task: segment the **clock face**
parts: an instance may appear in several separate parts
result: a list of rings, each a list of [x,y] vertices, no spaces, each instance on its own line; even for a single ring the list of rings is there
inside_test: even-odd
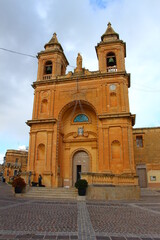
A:
[[[114,91],[116,89],[116,85],[115,84],[111,84],[109,88],[110,88],[111,91]]]

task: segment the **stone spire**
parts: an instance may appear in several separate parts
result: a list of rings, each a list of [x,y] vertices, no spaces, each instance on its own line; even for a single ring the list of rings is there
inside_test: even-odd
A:
[[[111,24],[109,21],[108,26],[104,34],[101,36],[101,40],[104,42],[113,41],[114,40],[118,40],[119,38],[119,34],[115,32],[113,28],[112,29]]]
[[[51,49],[55,49],[55,48],[60,50],[63,51],[61,44],[58,42],[57,35],[58,34],[54,33],[50,41],[46,44],[45,44],[44,48],[47,50],[53,48]]]

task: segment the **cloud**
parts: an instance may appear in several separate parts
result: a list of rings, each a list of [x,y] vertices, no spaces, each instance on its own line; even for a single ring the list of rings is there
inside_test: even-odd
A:
[[[5,153],[0,153],[0,163],[1,165],[4,161],[4,159]]]
[[[24,145],[20,146],[19,145],[18,150],[27,150],[27,147]]]
[[[34,0],[23,1],[19,0],[6,0],[0,2],[0,47],[9,49],[33,55],[42,50],[46,42],[50,40],[55,31],[71,66],[76,66],[76,61],[77,53],[80,52],[83,58],[83,67],[93,71],[98,69],[98,62],[95,50],[95,47],[100,40],[107,27],[107,23],[110,21],[114,29],[127,44],[126,70],[131,73],[131,87],[129,91],[131,112],[136,113],[136,127],[155,126],[159,125],[160,113],[159,109],[160,95],[160,80],[159,68],[160,62],[159,58],[160,46],[160,30],[159,26],[160,18],[159,12],[160,6],[160,0],[140,0],[131,1],[125,0],[115,0],[111,1],[103,0],[53,0]],[[0,154],[4,153],[9,148],[16,149],[22,145],[28,146],[29,140],[29,127],[24,123],[32,117],[32,112],[34,92],[31,85],[36,79],[38,65],[36,59],[18,55],[0,50],[0,84],[1,88],[0,95]],[[68,67],[68,69],[73,71],[73,67]]]
[[[95,6],[96,7],[101,9],[106,8],[107,2],[109,1],[105,0],[90,0],[90,4],[94,7],[95,10]]]

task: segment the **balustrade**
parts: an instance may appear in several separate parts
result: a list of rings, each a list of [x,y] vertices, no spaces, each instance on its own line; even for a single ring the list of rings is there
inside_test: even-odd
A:
[[[111,67],[107,67],[107,72],[117,72],[117,66],[109,66]]]
[[[109,174],[101,173],[81,173],[81,178],[87,180],[89,185],[92,184],[100,184],[105,185],[109,184],[114,185],[138,185],[138,178],[135,176],[125,176]]]
[[[52,74],[45,74],[47,75],[43,75],[43,80],[50,80],[52,76]]]

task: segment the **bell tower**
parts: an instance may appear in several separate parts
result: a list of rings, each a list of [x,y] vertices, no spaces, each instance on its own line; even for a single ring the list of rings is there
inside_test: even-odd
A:
[[[119,34],[115,32],[110,23],[108,23],[108,26],[105,32],[101,37],[101,41],[97,44],[96,49],[99,65],[99,73],[104,82],[102,84],[102,113],[100,117],[102,126],[102,134],[104,138],[104,142],[99,146],[99,159],[103,159],[103,161],[100,161],[100,168],[102,172],[110,172],[114,174],[134,174],[135,171],[134,166],[134,154],[133,150],[132,127],[135,122],[135,115],[130,114],[129,103],[128,89],[130,86],[130,74],[126,72],[125,66],[126,48],[126,43],[119,39]],[[103,148],[101,149],[101,145],[106,148],[104,155]]]
[[[45,50],[38,53],[38,68],[37,81],[44,80],[49,80],[53,77],[65,75],[67,65],[69,64],[64,54],[63,49],[60,43],[58,42],[56,33],[54,33],[50,41],[44,45]]]
[[[125,71],[125,67],[126,47],[126,43],[121,40],[119,40],[119,34],[115,32],[111,26],[111,23],[108,23],[108,26],[106,31],[101,37],[101,41],[96,47],[97,56],[99,61],[99,68],[100,72],[114,72]]]

